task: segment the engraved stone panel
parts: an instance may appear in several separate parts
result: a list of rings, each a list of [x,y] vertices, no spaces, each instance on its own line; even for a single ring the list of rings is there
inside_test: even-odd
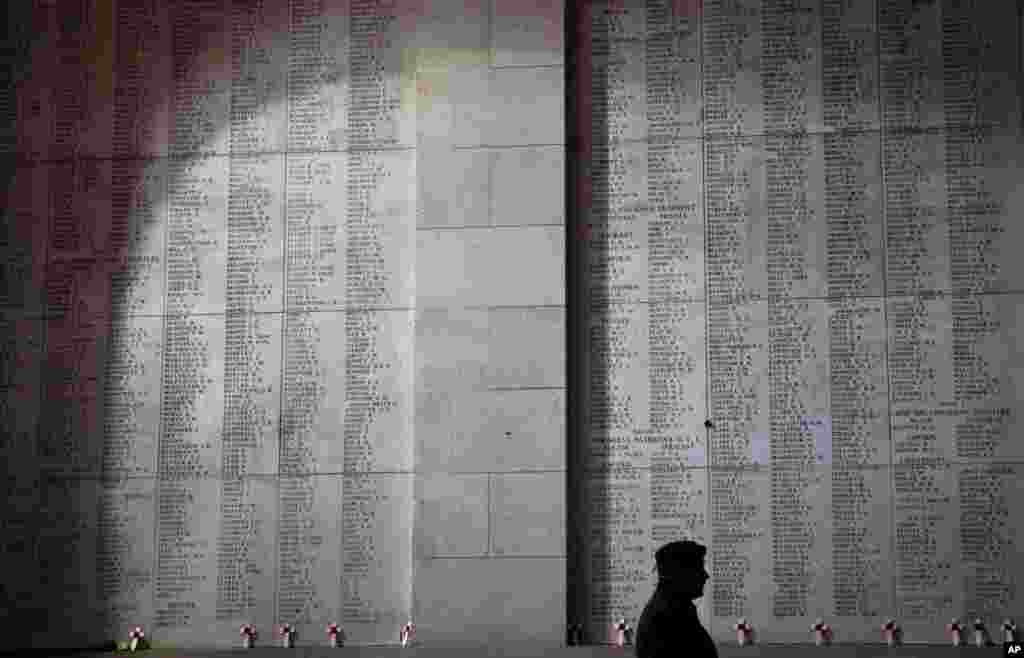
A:
[[[228,478],[241,478],[251,475],[272,475],[278,472],[279,430],[282,392],[280,378],[282,359],[281,315],[277,314],[230,314],[224,319],[223,428],[220,434],[221,470],[222,476]]]
[[[51,29],[56,31],[48,54],[52,59],[52,137],[50,157],[57,159],[80,157],[110,157],[112,141],[113,114],[116,10],[113,3],[88,0],[62,9]]]
[[[345,228],[347,305],[352,306],[382,308],[410,308],[414,295],[415,278],[416,156],[413,150],[369,151],[361,150],[347,154],[347,173],[344,179],[346,198]]]
[[[820,617],[836,617],[837,641],[869,639],[877,637],[885,618],[891,616],[893,590],[892,565],[894,560],[892,548],[891,468],[863,468],[853,469],[833,468],[831,472],[831,561],[832,594],[831,609],[821,611]]]
[[[111,198],[112,221],[116,236],[115,263],[111,271],[110,305],[115,314],[158,316],[164,312],[165,277],[165,247],[168,205],[167,193],[168,175],[168,160],[162,159],[144,161],[115,159],[112,163]]]
[[[255,6],[245,2],[233,2],[227,11],[230,36],[231,76],[228,145],[231,153],[280,152],[286,145],[286,79],[289,69],[291,34],[281,27],[289,26],[290,8],[289,3],[279,2],[262,3]]]
[[[154,527],[156,523],[155,482],[149,478],[122,478],[103,480],[99,494],[95,574],[97,602],[104,616],[104,629],[107,637],[127,637],[131,629],[153,618],[155,576],[153,571],[156,552]]]
[[[44,299],[43,292],[46,273],[47,231],[50,225],[50,167],[45,165],[25,166],[12,159],[4,159],[2,167],[3,186],[0,190],[0,232],[0,275],[4,284],[0,287],[0,306],[23,309],[31,313],[40,313]]]
[[[957,474],[957,490],[959,502],[959,586],[963,592],[963,611],[971,618],[980,617],[991,627],[996,627],[1006,615],[1006,611],[1020,609],[1021,592],[1017,586],[1020,568],[1015,562],[1019,561],[1022,523],[1024,523],[1018,504],[1022,491],[1021,466],[1018,462],[960,467]]]
[[[413,454],[414,370],[414,332],[412,311],[373,312],[369,311],[351,311],[345,314],[345,366],[343,443],[344,471],[349,472],[402,472],[411,470]]]
[[[170,97],[172,116],[169,139],[168,153],[177,156],[197,154],[227,154],[230,142],[230,130],[226,130],[231,112],[232,70],[231,43],[231,0],[179,0],[169,7],[171,36],[171,58],[174,74],[174,83]]]
[[[347,170],[344,155],[323,153],[316,155],[288,155],[286,166],[285,230],[286,240],[286,282],[285,303],[289,310],[343,308],[346,303],[347,287],[345,201],[336,191],[345,185]]]
[[[943,109],[944,93],[944,61],[941,48],[935,47],[943,43],[942,11],[946,3],[938,2],[913,2],[879,1],[877,20],[879,52],[882,126],[885,131],[942,126],[945,120]]]
[[[39,625],[33,629],[33,644],[58,648],[88,646],[105,640],[99,614],[93,604],[98,593],[95,572],[97,554],[99,481],[73,478],[49,478],[40,482],[37,518],[39,531],[34,552],[38,581],[34,594],[34,607],[46,610]],[[68,630],[52,638],[52,629],[60,625]],[[78,615],[67,616],[67,610],[81,611]]]
[[[45,327],[46,353],[43,361],[41,410],[45,410],[40,422],[36,455],[43,470],[55,474],[98,475],[101,469],[104,430],[102,412],[109,323],[109,317],[70,313],[63,318],[48,320]]]
[[[622,616],[635,622],[650,595],[654,564],[651,546],[649,521],[654,503],[651,496],[651,471],[622,465],[601,473],[590,473],[584,482],[584,495],[590,510],[586,519],[586,536],[585,561],[579,566],[583,578],[593,585],[587,588],[582,617],[587,637],[599,642],[609,641],[610,626]]]
[[[102,474],[107,477],[153,476],[156,472],[158,439],[161,416],[161,369],[163,361],[163,319],[158,317],[124,317],[113,321],[109,327],[103,386]]]
[[[960,499],[958,493],[957,471],[949,465],[935,464],[895,465],[893,470],[895,567],[894,571],[896,612],[906,635],[915,637],[917,641],[938,642],[946,640],[944,625],[964,608],[964,593],[960,579],[966,572],[959,562]]]
[[[168,216],[166,232],[166,314],[223,313],[226,305],[226,281],[229,234],[229,182],[230,162],[228,158],[215,156],[189,156],[168,160]]]
[[[845,0],[823,0],[821,17],[821,73],[823,122],[826,129],[877,131],[881,124],[878,93],[879,63],[879,41],[877,37],[878,1],[850,3]]]
[[[286,91],[287,105],[287,150],[290,154],[314,151],[340,151],[346,147],[346,129],[348,125],[347,104],[349,81],[348,71],[350,2],[346,0],[290,0],[289,30]]]
[[[232,156],[229,163],[228,182],[226,265],[226,313],[242,313],[280,311],[283,307],[283,236],[282,205],[285,201],[284,157],[278,155]]]
[[[158,445],[158,473],[161,478],[189,478],[214,476],[222,470],[222,443],[216,439],[223,428],[225,407],[225,321],[223,317],[208,316],[175,317],[167,316],[164,325],[164,360],[162,380],[161,429]]]
[[[282,403],[279,469],[280,474],[294,475],[313,473],[338,473],[344,469],[345,443],[342,439],[346,415],[346,348],[345,313],[289,313],[284,317]]]
[[[116,5],[116,62],[113,117],[113,156],[166,156],[168,149],[169,132],[173,121],[171,96],[165,92],[173,86],[175,73],[171,59],[173,31],[170,21],[169,3],[149,3],[142,0],[121,0]]]
[[[364,475],[343,476],[341,512],[342,530],[342,609],[339,624],[343,625],[349,638],[356,643],[394,643],[400,625],[408,622],[412,603],[412,536],[414,505],[413,477],[407,474],[381,475]]]
[[[404,67],[408,63],[403,53],[403,46],[407,45],[406,31],[411,27],[406,19],[413,17],[405,12],[408,8],[394,4],[382,5],[373,0],[349,0],[350,11],[348,49],[348,102],[346,107],[348,147],[361,149],[410,147],[415,144],[416,135],[415,128],[416,110],[415,103],[403,103],[403,77],[410,72]]]
[[[186,644],[198,633],[208,634],[207,628],[215,622],[218,599],[218,546],[221,494],[221,484],[218,480],[195,476],[195,469],[185,473],[161,475],[157,482],[156,553],[154,561],[154,615],[151,622],[152,634],[169,643]],[[212,644],[233,643],[237,629],[236,625],[230,634],[208,635],[206,641]]]
[[[726,630],[736,633],[731,627],[739,617],[763,616],[758,611],[772,609],[772,531],[772,477],[769,472],[730,471],[710,471],[709,476],[710,535],[708,570],[711,578],[706,587],[711,600],[712,632],[724,637]]]
[[[341,516],[338,512],[341,499],[341,478],[334,476],[315,477],[281,477],[278,483],[279,498],[277,540],[276,606],[273,618],[295,625],[299,641],[311,643],[318,641],[327,623],[337,623],[341,616]]]
[[[0,459],[10,465],[7,471],[10,476],[34,478],[38,475],[39,461],[37,457],[37,432],[41,413],[40,396],[43,373],[43,343],[45,322],[38,318],[10,311],[0,314],[0,411]],[[9,512],[19,515],[32,509],[31,504],[20,508],[17,496],[12,496]],[[29,522],[22,530],[28,530],[33,526]]]
[[[277,481],[271,478],[242,478],[225,475],[219,482],[220,493],[219,508],[220,521],[216,547],[216,587],[207,587],[217,593],[214,618],[205,620],[211,627],[208,632],[219,638],[235,638],[241,623],[249,623],[268,630],[276,623],[290,623],[291,620],[274,618],[275,603],[266,595],[275,588],[278,532]]]
[[[742,0],[735,2],[724,0],[708,0],[703,3],[701,52],[704,64],[702,73],[705,134],[753,135],[762,134],[767,127],[764,117],[765,103],[761,93],[765,75],[762,59],[765,48],[763,44],[761,4],[758,0]]]

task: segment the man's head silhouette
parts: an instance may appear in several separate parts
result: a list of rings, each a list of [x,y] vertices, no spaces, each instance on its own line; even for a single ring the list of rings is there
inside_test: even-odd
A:
[[[703,594],[703,587],[709,577],[704,564],[706,548],[698,543],[688,540],[671,542],[660,547],[654,555],[660,584],[667,586],[680,595],[692,599],[700,598]]]

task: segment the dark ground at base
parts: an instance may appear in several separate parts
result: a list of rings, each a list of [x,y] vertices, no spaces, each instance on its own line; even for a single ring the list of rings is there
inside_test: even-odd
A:
[[[311,646],[289,649],[270,647],[259,647],[252,649],[156,649],[135,653],[30,649],[14,652],[3,652],[0,656],[75,656],[79,658],[111,658],[131,655],[156,658],[221,658],[229,656],[252,658],[505,658],[635,658],[632,648],[620,649],[605,646],[583,647],[556,647],[541,645],[522,644],[511,646],[463,646],[453,647],[438,646],[405,648],[395,647],[349,647],[337,648]],[[908,658],[938,658],[1003,656],[1003,645],[984,648],[966,647],[957,648],[943,645],[913,645],[891,648],[878,644],[859,644],[818,647],[810,645],[766,645],[747,647],[720,645],[718,649],[720,658],[818,658],[870,658],[879,657]],[[686,652],[684,647],[679,653],[680,658],[685,658]]]

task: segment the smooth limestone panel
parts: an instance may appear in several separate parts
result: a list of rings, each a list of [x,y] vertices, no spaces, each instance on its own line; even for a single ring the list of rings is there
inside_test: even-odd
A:
[[[520,67],[541,66],[560,66],[563,60],[563,11],[560,3],[537,0],[488,0],[491,6],[492,17],[491,28],[491,41],[494,54],[494,67],[514,66]]]
[[[551,306],[564,304],[564,228],[555,227],[513,227],[454,230],[418,231],[417,267],[420,272],[417,283],[417,303],[423,308],[450,306],[521,306],[532,304]],[[522,268],[524,256],[529,259],[530,268]]]
[[[454,557],[482,557],[491,554],[490,538],[492,530],[489,508],[491,486],[490,475],[485,473],[435,473],[418,475],[416,482],[415,558],[418,567],[433,560]]]
[[[499,226],[522,225],[564,225],[564,175],[565,151],[563,145],[533,147],[525,146],[491,150],[489,189],[490,206],[488,214],[492,223]]]
[[[537,556],[548,557],[565,555],[565,471],[553,471],[540,473],[495,473],[490,476],[489,490],[491,549],[496,556]]]
[[[558,387],[534,389],[529,388],[481,391],[461,391],[451,394],[443,390],[417,392],[416,431],[416,466],[418,472],[459,471],[496,472],[544,469],[563,469],[565,464],[565,389]]]
[[[492,182],[498,182],[492,175],[494,152],[489,149],[470,148],[462,149],[452,148],[448,140],[446,128],[445,139],[423,139],[416,153],[419,159],[417,169],[420,202],[418,220],[418,229],[433,228],[457,228],[475,226],[488,226],[494,222],[490,210],[493,204]]]
[[[487,226],[562,225],[564,153],[561,146],[453,149],[443,140],[432,140],[418,149],[419,162],[424,163],[418,169],[421,209],[419,227],[424,228]]]
[[[473,644],[478,645],[511,646],[520,641],[541,641],[560,644],[564,636],[565,558],[522,558],[508,557],[491,559],[437,559],[418,566],[416,576],[415,617],[418,637],[423,643],[450,646]]]
[[[453,140],[457,146],[555,145],[563,142],[563,126],[564,94],[562,90],[563,71],[561,67],[491,69],[477,66],[473,67],[459,67],[451,73],[450,82],[455,114]]]
[[[543,387],[560,387],[564,385],[564,362],[562,347],[565,317],[563,308],[554,307],[525,308],[455,309],[426,309],[416,312],[416,390],[424,392],[441,391],[457,391]]]

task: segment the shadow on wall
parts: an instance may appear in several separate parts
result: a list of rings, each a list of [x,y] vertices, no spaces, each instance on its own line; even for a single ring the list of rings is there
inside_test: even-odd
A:
[[[226,315],[224,333],[254,331],[243,317],[253,311],[282,310],[286,256],[281,205],[266,213],[260,183],[281,178],[255,154],[415,145],[417,107],[448,90],[416,83],[416,71],[424,65],[445,68],[444,48],[437,48],[440,17],[454,14],[448,0],[347,1],[118,0],[7,2],[3,39],[4,122],[0,129],[3,221],[0,225],[0,317],[3,429],[0,435],[0,462],[7,464],[0,544],[0,603],[9,622],[4,646],[80,646],[124,636],[135,623],[158,623],[156,606],[174,624],[185,623],[192,611],[154,602],[158,554],[165,573],[188,574],[189,553],[174,542],[190,522],[179,507],[162,514],[161,534],[133,531],[140,519],[154,518],[154,474],[180,495],[182,477],[209,476],[228,482],[276,464],[297,429],[284,411],[253,429],[250,410],[234,396],[210,393],[209,385],[223,378],[226,386],[259,388],[232,377],[241,363],[219,349],[216,332],[203,338],[199,315]],[[346,37],[360,40],[363,48],[380,52],[387,84],[363,91],[347,90]],[[354,38],[349,5],[361,5],[391,20],[364,19]],[[271,438],[273,458],[261,462],[251,454],[259,433]],[[220,563],[218,578],[245,580],[245,564]],[[487,0],[455,0],[466,17],[488,11]],[[288,304],[302,304],[308,290],[288,284]],[[541,11],[537,6],[498,2],[498,11]],[[240,495],[229,483],[221,486],[221,504]],[[345,96],[370,113],[342,112]],[[228,164],[227,153],[250,152]],[[243,437],[225,445],[222,436]]]

